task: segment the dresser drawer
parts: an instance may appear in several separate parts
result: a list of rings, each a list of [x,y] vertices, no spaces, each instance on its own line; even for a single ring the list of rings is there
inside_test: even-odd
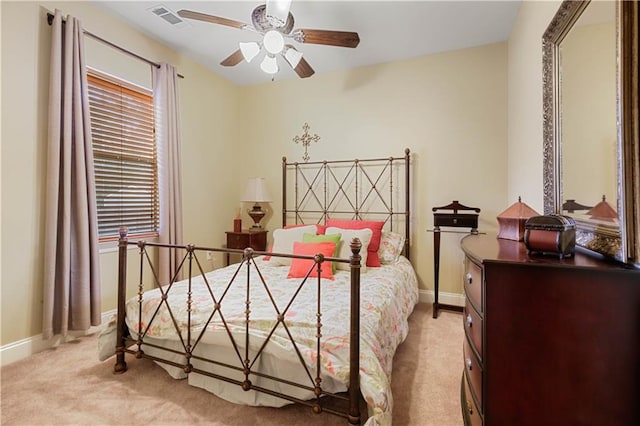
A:
[[[481,314],[483,309],[482,290],[482,269],[468,258],[465,258],[464,286],[464,290],[467,297]]]
[[[471,350],[469,342],[467,338],[464,338],[463,353],[465,373],[469,380],[473,395],[477,398],[479,407],[483,407],[482,376],[482,368],[476,357]]]
[[[466,335],[468,336],[481,361],[484,357],[483,352],[483,329],[482,318],[476,311],[474,307],[470,304],[467,298],[464,309],[464,316],[463,321]]]
[[[462,408],[464,415],[465,422],[465,426],[482,426],[483,422],[482,416],[474,399],[471,393],[469,381],[466,372],[463,375],[463,381],[464,391],[462,399]]]
[[[262,231],[260,232],[254,232],[250,233],[250,247],[257,251],[266,251],[266,239],[267,231]]]
[[[250,237],[248,234],[232,233],[227,233],[227,248],[242,249],[246,248],[250,246]]]
[[[266,250],[266,239],[267,231],[256,231],[246,230],[239,232],[226,232],[227,236],[227,248],[238,249],[244,249],[249,247],[257,251],[262,251]]]
[[[442,226],[453,227],[458,227],[478,229],[478,214],[442,213],[434,213],[434,225],[438,227]]]

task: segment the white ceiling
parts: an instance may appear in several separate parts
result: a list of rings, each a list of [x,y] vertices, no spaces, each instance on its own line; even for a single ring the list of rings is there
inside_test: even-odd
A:
[[[508,39],[520,4],[520,0],[482,1],[462,1],[458,0],[438,1],[325,1],[293,0],[290,10],[295,20],[294,28],[320,29],[358,32],[361,42],[355,49],[321,45],[293,43],[317,74],[411,58],[435,53],[504,41]],[[248,85],[270,81],[271,77],[259,69],[260,56],[249,63],[243,61],[234,67],[224,67],[218,64],[237,49],[239,41],[259,41],[260,37],[258,33],[200,21],[188,20],[186,24],[173,26],[152,13],[150,9],[160,5],[174,12],[185,9],[231,19],[251,24],[251,11],[263,1],[172,1],[154,0],[150,1],[96,1],[99,7],[122,18],[138,29],[238,85]],[[283,60],[275,80],[299,78]]]

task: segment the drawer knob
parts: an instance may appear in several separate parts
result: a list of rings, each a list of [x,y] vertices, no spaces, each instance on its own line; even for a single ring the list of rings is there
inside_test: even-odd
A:
[[[467,358],[466,361],[467,366],[469,371],[473,370],[472,369],[472,362],[470,358]]]
[[[472,326],[473,321],[471,315],[469,315],[471,314],[467,315],[466,319],[467,325],[470,329]]]
[[[472,284],[473,280],[473,278],[471,274],[472,273],[467,273],[465,278],[466,278],[467,285],[468,284]]]

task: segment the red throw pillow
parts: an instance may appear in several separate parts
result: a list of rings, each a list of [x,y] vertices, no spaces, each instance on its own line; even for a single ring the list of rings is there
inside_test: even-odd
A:
[[[333,242],[306,243],[298,242],[294,242],[293,255],[311,255],[322,254],[326,257],[333,257],[337,245]],[[291,264],[287,278],[304,278],[309,270],[314,264],[314,259],[309,259],[293,258]],[[331,262],[323,262],[321,269],[321,278],[333,280],[334,278],[332,270]],[[309,276],[314,277],[318,277],[318,269],[314,267]]]
[[[366,265],[372,267],[380,267],[381,265],[379,257],[377,253],[380,245],[382,229],[384,225],[384,221],[349,220],[332,219],[328,218],[327,221],[327,227],[333,227],[345,229],[361,229],[368,228],[372,230],[372,238],[367,250],[368,254]]]
[[[267,255],[266,254],[263,258],[264,261],[269,261],[271,258],[271,256]],[[271,253],[273,252],[273,242],[269,247],[267,251]]]

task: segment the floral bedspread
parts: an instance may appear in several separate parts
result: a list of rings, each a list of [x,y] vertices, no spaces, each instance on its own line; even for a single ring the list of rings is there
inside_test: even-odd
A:
[[[202,342],[231,341],[221,321],[222,316],[235,337],[244,333],[246,325],[246,276],[251,275],[250,294],[250,347],[255,353],[264,339],[275,329],[266,350],[275,351],[294,360],[298,360],[285,326],[276,323],[279,312],[311,371],[315,374],[316,357],[317,293],[317,278],[310,278],[300,287],[301,279],[287,279],[289,268],[285,266],[270,266],[259,257],[256,261],[259,272],[253,267],[233,265],[207,273],[206,280],[201,276],[192,278],[190,291],[187,280],[174,284],[168,293],[167,303],[161,303],[162,295],[159,288],[145,292],[141,318],[138,312],[138,297],[131,298],[127,304],[127,326],[136,334],[140,324],[144,331],[157,310],[155,317],[148,328],[147,335],[159,339],[179,340],[169,309],[181,331],[183,340],[187,340],[187,295],[191,290],[191,343],[196,340],[205,326]],[[396,264],[367,269],[361,276],[360,369],[361,391],[369,407],[370,415],[367,425],[390,425],[393,402],[391,391],[392,360],[398,345],[406,338],[408,331],[407,319],[418,300],[418,286],[414,269],[406,258],[402,257]],[[321,283],[321,372],[344,384],[348,384],[349,366],[349,331],[350,293],[349,272],[338,270],[334,280],[323,279]],[[216,302],[221,309],[206,326]],[[258,274],[262,276],[269,288],[270,295],[265,289]],[[234,339],[240,342],[244,345],[244,339]]]

